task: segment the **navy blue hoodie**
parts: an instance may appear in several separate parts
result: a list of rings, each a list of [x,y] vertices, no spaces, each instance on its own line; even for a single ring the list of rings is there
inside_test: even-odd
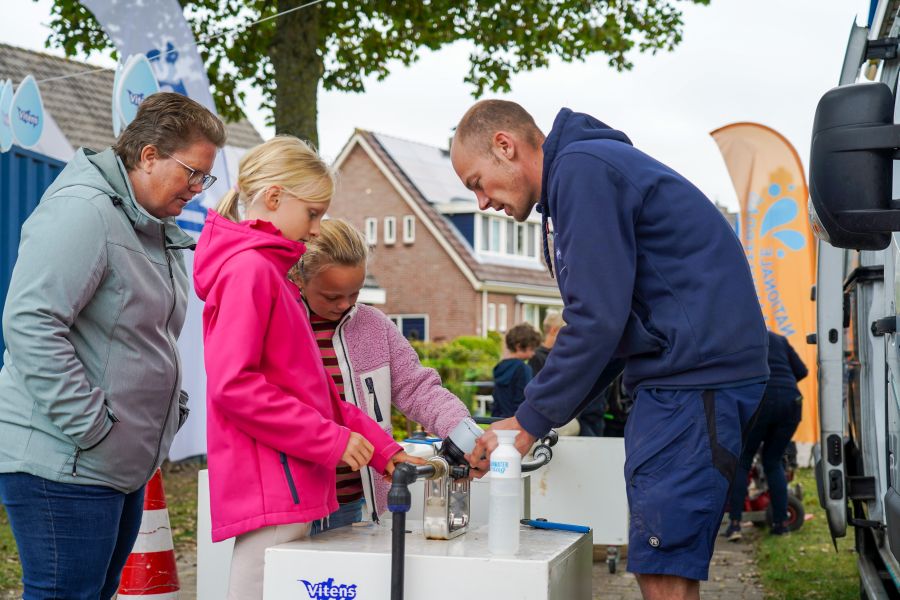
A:
[[[769,331],[768,364],[770,371],[770,375],[767,385],[769,387],[779,387],[797,390],[797,383],[808,375],[808,370],[802,360],[784,336]]]
[[[524,391],[532,376],[531,368],[522,359],[503,359],[493,369],[494,380],[492,411],[492,417],[503,418],[512,417],[525,398]]]
[[[543,369],[526,389],[526,400],[515,413],[521,425],[532,435],[542,435],[552,427],[567,422],[587,400],[594,397],[624,368],[624,383],[629,390],[643,387],[708,389],[767,380],[767,333],[745,255],[737,236],[715,206],[697,188],[673,170],[634,148],[624,133],[611,129],[591,116],[562,109],[544,143],[543,178],[539,210],[554,223],[554,270],[565,306],[563,327]]]

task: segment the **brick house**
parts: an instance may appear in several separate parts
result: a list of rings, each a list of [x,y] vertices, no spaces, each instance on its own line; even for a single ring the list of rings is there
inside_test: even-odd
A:
[[[540,236],[540,216],[534,213],[522,224],[501,213],[479,211],[474,194],[465,188],[454,173],[447,150],[357,129],[335,162],[341,184],[329,210],[329,216],[344,218],[364,232],[373,251],[369,270],[384,293],[378,306],[395,321],[407,337],[437,341],[448,340],[461,335],[487,335],[488,331],[504,332],[511,326],[525,320],[538,327],[548,309],[563,307],[557,287],[543,263]]]

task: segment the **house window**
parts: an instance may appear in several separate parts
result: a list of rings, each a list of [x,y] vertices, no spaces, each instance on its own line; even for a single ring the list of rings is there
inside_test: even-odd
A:
[[[411,341],[428,341],[428,315],[422,314],[408,314],[406,315],[390,315],[389,318],[400,330],[404,336]]]
[[[488,304],[487,323],[487,327],[488,331],[497,331],[497,305],[493,303]]]
[[[373,246],[377,244],[377,226],[378,220],[375,218],[366,218],[364,222],[365,235],[366,239],[368,245]]]
[[[501,220],[493,218],[489,219],[490,223],[490,244],[489,248],[491,252],[495,252],[499,253],[501,249]]]
[[[530,230],[530,225],[520,223],[516,223],[516,236],[515,253],[520,256],[526,256],[526,235]]]
[[[415,217],[412,215],[407,215],[403,217],[403,244],[412,244],[415,240]]]
[[[538,225],[533,223],[518,223],[510,219],[481,215],[476,232],[478,239],[478,251],[503,256],[526,258],[537,258],[540,246],[539,237],[540,229]]]
[[[497,308],[498,330],[501,332],[506,332],[507,328],[507,310],[508,308],[506,304],[499,304]]]
[[[384,243],[388,245],[393,245],[396,241],[396,217],[385,217],[384,222]]]

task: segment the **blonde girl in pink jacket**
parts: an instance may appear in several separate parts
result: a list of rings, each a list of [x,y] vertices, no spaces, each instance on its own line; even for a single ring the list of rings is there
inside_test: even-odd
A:
[[[459,399],[443,387],[437,372],[420,364],[417,354],[395,325],[379,309],[356,303],[365,279],[368,254],[366,242],[362,234],[345,220],[329,219],[321,223],[319,234],[309,245],[306,253],[291,274],[291,278],[302,290],[325,367],[332,375],[346,402],[358,407],[378,423],[387,434],[391,432],[391,406],[395,406],[404,414],[438,437],[445,438],[459,422],[470,417],[469,411]],[[389,483],[383,478],[372,474],[369,468],[354,473],[338,472],[338,493],[341,509],[313,527],[313,534],[361,520],[379,520],[379,514],[385,510]]]
[[[341,401],[323,366],[307,314],[296,287],[287,278],[287,273],[305,251],[305,243],[315,238],[335,188],[332,171],[307,144],[291,136],[279,136],[249,151],[241,160],[237,185],[208,216],[195,252],[194,279],[197,294],[205,303],[203,321],[208,411],[208,455],[213,542],[236,536],[227,597],[245,600],[262,598],[264,548],[308,536],[312,523],[336,511],[336,467],[343,463],[355,472],[368,464],[375,472],[391,474],[394,464],[406,456],[390,436],[358,407]]]

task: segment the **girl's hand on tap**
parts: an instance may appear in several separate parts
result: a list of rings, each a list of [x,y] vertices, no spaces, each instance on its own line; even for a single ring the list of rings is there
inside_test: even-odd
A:
[[[400,463],[408,463],[416,465],[423,465],[427,464],[427,461],[419,457],[409,455],[404,451],[401,450],[392,456],[386,466],[385,469],[384,479],[391,482],[391,478],[396,465]]]

